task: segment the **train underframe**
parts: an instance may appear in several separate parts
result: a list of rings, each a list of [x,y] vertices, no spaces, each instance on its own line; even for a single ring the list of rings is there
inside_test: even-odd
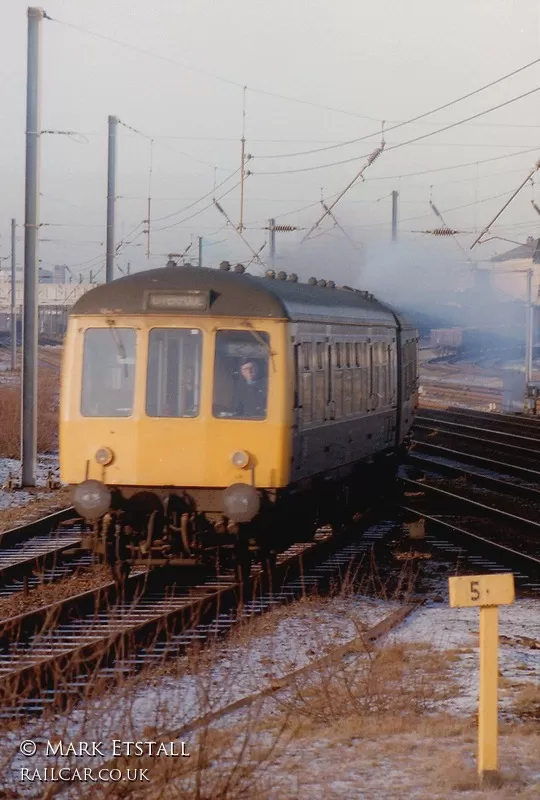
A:
[[[354,516],[369,507],[377,496],[387,494],[395,476],[399,455],[394,451],[375,458],[371,463],[361,462],[311,478],[282,489],[259,489],[260,509],[250,522],[236,522],[221,513],[223,489],[194,488],[109,486],[111,502],[110,510],[93,523],[93,532],[82,544],[110,565],[115,581],[125,580],[133,565],[187,567],[196,564],[220,574],[235,572],[240,580],[247,581],[252,562],[260,563],[269,570],[274,570],[277,553],[284,550],[294,542],[311,541],[319,528],[326,526],[336,533],[344,528]]]

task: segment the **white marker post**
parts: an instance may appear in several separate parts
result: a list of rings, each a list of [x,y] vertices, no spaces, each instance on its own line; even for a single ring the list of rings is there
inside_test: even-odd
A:
[[[512,604],[515,598],[514,577],[512,573],[455,577],[449,578],[450,607],[480,607],[480,689],[478,723],[478,769],[481,785],[497,785],[500,779],[498,769],[498,606]]]

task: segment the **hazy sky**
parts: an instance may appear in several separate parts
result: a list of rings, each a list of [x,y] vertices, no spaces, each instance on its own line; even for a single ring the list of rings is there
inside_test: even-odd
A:
[[[539,0],[272,0],[152,0],[50,0],[42,6],[53,20],[42,22],[42,130],[77,132],[75,137],[45,133],[41,149],[41,257],[44,266],[66,263],[76,272],[97,270],[104,264],[107,114],[113,114],[145,136],[118,128],[117,237],[129,240],[142,231],[149,188],[150,138],[153,142],[151,260],[146,260],[143,234],[121,250],[117,263],[139,269],[162,264],[170,251],[180,252],[203,235],[205,264],[250,259],[249,250],[214,207],[200,211],[210,202],[212,189],[239,168],[243,86],[247,85],[245,130],[252,174],[245,183],[246,238],[257,251],[265,241],[268,216],[306,229],[318,218],[321,187],[327,197],[346,185],[380,141],[381,120],[388,126],[450,101],[540,57]],[[400,192],[400,238],[433,252],[433,245],[462,257],[454,242],[435,240],[416,232],[441,225],[429,208],[430,194],[449,225],[470,232],[459,239],[468,248],[476,230],[488,222],[540,157],[540,92],[472,122],[382,155],[334,211],[353,241],[380,248],[390,237],[390,191]],[[3,0],[0,39],[0,177],[0,257],[9,254],[9,218],[23,222],[27,2]],[[511,79],[435,115],[387,134],[387,146],[425,134],[540,86],[539,63]],[[530,203],[534,198],[540,207],[540,172],[537,189],[526,187],[493,230],[497,235],[521,241],[528,235],[540,235],[540,218]],[[238,173],[215,192],[222,205],[236,224],[239,216]],[[322,147],[373,133],[370,140],[300,157],[268,158]],[[513,245],[497,240],[478,249],[474,256],[484,258]],[[278,246],[297,252],[302,232],[279,236]],[[344,235],[326,221],[319,247]],[[291,172],[347,159],[356,160],[330,168]],[[183,211],[208,192],[210,197]],[[438,170],[421,175],[398,177],[428,170]],[[472,166],[442,169],[471,162]],[[538,147],[528,154],[511,154]]]

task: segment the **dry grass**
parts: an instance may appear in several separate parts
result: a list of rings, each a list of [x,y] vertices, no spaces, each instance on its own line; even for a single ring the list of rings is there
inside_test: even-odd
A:
[[[6,619],[10,617],[36,610],[47,605],[111,582],[111,576],[110,569],[106,566],[97,564],[85,569],[79,573],[54,582],[39,584],[30,590],[26,596],[22,591],[0,599],[0,619]]]
[[[540,722],[540,682],[530,683],[522,684],[514,703],[514,709],[516,714],[521,717],[527,719],[532,719]]]
[[[7,530],[39,519],[69,506],[71,501],[69,489],[65,487],[61,487],[52,494],[51,490],[38,488],[24,490],[25,495],[31,494],[31,499],[23,505],[16,505],[0,510],[0,533]]]
[[[465,791],[468,800],[532,800],[540,794],[540,786],[532,780],[540,751],[539,732],[530,724],[501,726],[501,758],[503,786],[495,791],[479,791],[475,770],[476,724],[472,715],[456,717],[442,711],[440,703],[456,693],[453,675],[461,650],[440,651],[424,643],[361,645],[342,654],[344,628],[348,639],[359,638],[371,627],[365,608],[354,594],[327,600],[315,596],[237,625],[225,643],[218,641],[202,647],[193,646],[184,657],[128,678],[112,692],[100,692],[97,675],[87,675],[88,688],[94,683],[96,692],[74,715],[43,718],[21,728],[15,723],[5,729],[12,744],[0,759],[0,774],[10,774],[18,741],[39,736],[58,741],[126,740],[185,741],[190,758],[132,758],[116,764],[119,768],[147,768],[152,783],[79,784],[76,796],[120,800],[155,800],[165,797],[181,800],[305,800],[317,797],[341,800],[357,797],[373,800],[386,796],[396,800],[459,800]],[[256,697],[257,693],[301,664],[301,650],[315,666],[270,697]],[[216,712],[252,692],[253,700],[226,716]],[[529,707],[538,695],[528,686],[520,696],[523,707]],[[48,758],[46,766],[68,766],[68,759]],[[49,787],[51,799],[65,786]],[[324,661],[320,657],[334,652],[340,656]],[[333,628],[328,622],[333,608]],[[287,650],[287,636],[293,641]]]
[[[57,449],[58,435],[58,408],[59,374],[52,370],[45,368],[38,370],[38,452],[46,453]],[[13,458],[18,458],[20,454],[20,426],[21,392],[19,387],[0,386],[0,457]]]

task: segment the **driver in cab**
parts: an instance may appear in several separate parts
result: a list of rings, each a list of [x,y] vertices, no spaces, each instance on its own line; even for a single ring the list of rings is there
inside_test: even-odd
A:
[[[236,387],[233,405],[236,415],[240,417],[249,418],[256,418],[263,419],[266,415],[267,393],[267,385],[265,380],[259,377],[257,364],[251,360],[244,361],[240,368],[240,378]]]

